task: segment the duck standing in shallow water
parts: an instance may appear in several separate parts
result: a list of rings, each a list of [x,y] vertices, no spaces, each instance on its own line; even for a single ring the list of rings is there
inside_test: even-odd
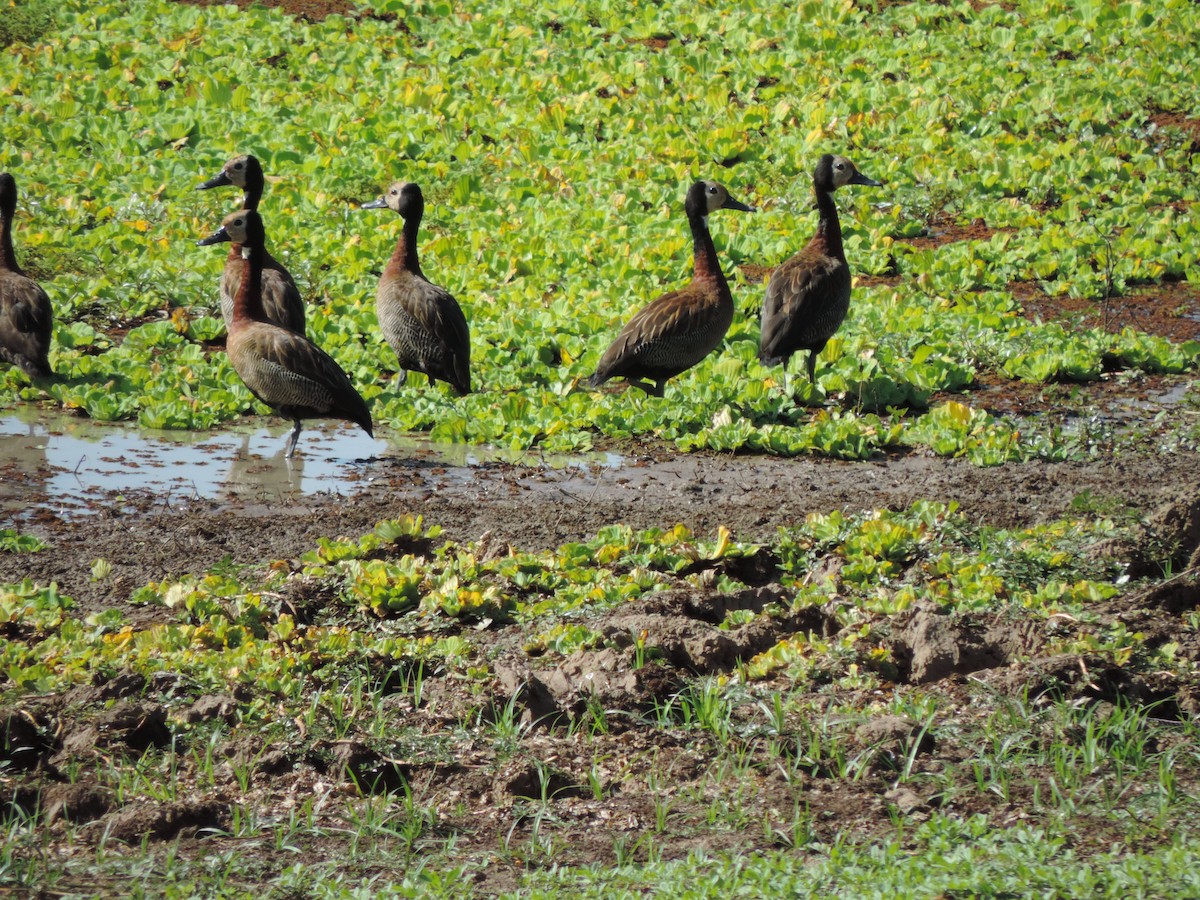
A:
[[[422,273],[418,259],[417,238],[424,207],[423,193],[417,183],[396,181],[379,200],[362,204],[361,209],[391,209],[403,218],[404,224],[395,249],[381,276],[376,295],[377,318],[384,337],[397,355],[401,371],[398,383],[404,383],[410,370],[424,373],[430,381],[441,380],[450,384],[461,396],[470,393],[469,357],[470,345],[468,324],[459,304],[447,290],[430,282]]]
[[[30,377],[51,377],[53,373],[48,360],[53,320],[53,313],[49,298],[37,282],[25,275],[17,263],[12,237],[12,222],[15,212],[18,191],[13,175],[0,172],[0,358],[19,367]]]
[[[723,185],[713,181],[696,181],[687,192],[685,208],[693,239],[694,265],[692,281],[682,289],[662,295],[635,314],[604,353],[589,384],[596,388],[612,378],[622,377],[653,396],[661,397],[667,380],[697,364],[721,342],[732,323],[734,304],[707,225],[707,216],[716,209],[732,209],[753,213],[753,208],[733,199]]]
[[[340,418],[356,423],[373,436],[371,416],[365,402],[336,361],[306,337],[266,320],[263,309],[262,278],[265,256],[265,233],[261,219],[256,211],[242,210],[226,216],[220,229],[197,243],[207,245],[229,241],[241,246],[243,274],[234,301],[226,349],[232,366],[255,397],[295,424],[286,452],[287,459],[292,457],[300,434],[302,418]]]
[[[267,252],[263,264],[263,306],[267,320],[299,334],[305,334],[305,311],[302,297],[289,271]],[[197,191],[223,186],[236,186],[244,190],[242,208],[257,211],[265,187],[265,178],[259,161],[252,155],[241,155],[228,161],[219,173],[198,186]],[[237,294],[244,267],[240,247],[235,243],[230,249],[220,281],[220,298],[222,315],[228,329],[231,322],[234,298]]]
[[[764,299],[759,359],[767,365],[783,364],[786,392],[788,360],[798,350],[808,350],[807,369],[810,382],[815,384],[816,357],[839,328],[847,314],[851,290],[850,270],[845,257],[839,220],[833,194],[837,188],[849,184],[880,186],[881,182],[866,177],[845,157],[826,154],[819,161],[812,177],[819,215],[817,232],[801,250],[778,267],[771,276]]]

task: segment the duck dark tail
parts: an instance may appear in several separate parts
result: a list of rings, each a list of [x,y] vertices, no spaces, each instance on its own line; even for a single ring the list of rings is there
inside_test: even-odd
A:
[[[361,408],[354,411],[355,413],[351,420],[361,427],[369,436],[373,437],[373,424],[371,416],[366,406],[365,401],[361,401]]]

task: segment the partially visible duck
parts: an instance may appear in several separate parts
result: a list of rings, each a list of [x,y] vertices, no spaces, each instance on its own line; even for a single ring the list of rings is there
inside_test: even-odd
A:
[[[6,172],[0,174],[0,358],[19,367],[30,377],[49,377],[53,375],[48,359],[52,331],[53,313],[48,296],[36,281],[24,274],[17,262],[12,237],[12,224],[18,193],[14,177]]]
[[[305,312],[303,300],[293,278],[284,266],[267,253],[264,260],[263,279],[263,303],[267,320],[301,334],[305,334]],[[198,186],[197,191],[223,186],[234,186],[244,189],[242,208],[257,211],[264,190],[265,180],[261,165],[254,155],[241,155],[229,160],[219,173]],[[237,293],[243,269],[240,247],[236,243],[231,248],[221,277],[220,294],[222,316],[228,329],[232,316],[233,300]]]
[[[380,278],[376,298],[376,310],[381,332],[398,357],[401,370],[399,380],[403,385],[409,369],[424,373],[432,383],[435,379],[447,382],[462,396],[470,392],[469,356],[470,345],[468,324],[458,303],[447,290],[429,281],[422,272],[418,259],[417,236],[424,209],[423,195],[419,186],[411,182],[398,181],[390,185],[381,199],[362,204],[362,209],[389,208],[403,218],[404,224],[395,249]]]
[[[882,183],[860,173],[848,158],[827,154],[819,160],[812,177],[819,215],[816,233],[803,248],[774,271],[768,284],[763,305],[759,359],[767,365],[783,364],[786,391],[788,360],[798,350],[808,350],[807,370],[810,383],[815,383],[816,357],[839,328],[847,314],[851,289],[850,269],[845,257],[839,220],[833,194],[836,189],[848,184],[878,186]]]
[[[295,424],[286,452],[289,459],[294,453],[304,418],[340,418],[359,424],[369,435],[373,435],[372,420],[366,404],[336,361],[305,336],[268,321],[263,310],[262,279],[266,255],[264,226],[257,211],[241,210],[226,216],[220,229],[197,243],[207,245],[229,241],[241,247],[242,276],[234,302],[226,348],[231,364],[254,396]]]
[[[718,208],[754,212],[753,208],[733,199],[725,187],[715,181],[697,181],[689,189],[684,205],[693,239],[694,264],[692,281],[682,289],[661,295],[633,316],[603,355],[589,384],[595,388],[610,379],[620,377],[651,395],[661,397],[667,380],[697,364],[721,342],[732,323],[734,304],[707,225],[707,216]]]

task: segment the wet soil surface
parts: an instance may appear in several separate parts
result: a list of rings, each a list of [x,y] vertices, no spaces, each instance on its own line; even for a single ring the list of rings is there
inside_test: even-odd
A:
[[[1028,525],[1064,517],[1079,494],[1110,498],[1129,508],[1150,512],[1179,500],[1200,477],[1200,456],[1184,452],[1156,456],[1125,454],[1088,463],[1027,463],[982,469],[965,461],[908,455],[865,462],[672,454],[660,448],[649,454],[628,453],[624,465],[556,468],[514,463],[442,464],[430,460],[383,457],[355,465],[353,479],[328,479],[326,494],[285,498],[269,492],[258,498],[229,500],[122,491],[92,501],[90,515],[61,517],[44,508],[21,529],[46,538],[54,552],[34,555],[0,554],[0,581],[30,577],[41,583],[55,582],[88,613],[125,599],[122,593],[152,581],[201,574],[226,559],[238,565],[296,558],[314,548],[318,537],[352,537],[368,532],[379,521],[412,514],[442,528],[446,539],[468,543],[489,534],[491,541],[534,552],[589,537],[608,524],[623,523],[637,529],[683,524],[699,535],[712,535],[722,524],[743,540],[769,540],[780,527],[796,525],[812,512],[902,509],[921,499],[955,502],[972,520],[1002,526]],[[112,576],[101,584],[91,579],[91,564],[102,557],[112,563]]]
[[[0,799],[43,814],[48,832],[80,854],[99,841],[176,841],[184,857],[248,851],[266,873],[293,863],[296,850],[330,859],[344,853],[354,825],[348,809],[373,797],[395,816],[404,788],[418,798],[425,817],[414,852],[455,848],[450,860],[466,864],[480,894],[511,888],[529,868],[682,857],[694,850],[736,853],[891,834],[896,816],[918,823],[936,811],[962,817],[982,812],[998,823],[1026,822],[1036,773],[1004,799],[946,775],[975,752],[972,724],[981,707],[1005,698],[1154,705],[1156,716],[1176,719],[1200,713],[1200,680],[1145,674],[1097,657],[1057,654],[1049,648],[1069,625],[992,612],[963,618],[920,607],[892,617],[884,628],[895,667],[881,689],[813,688],[806,709],[769,728],[762,700],[737,707],[730,736],[656,723],[656,716],[701,676],[735,677],[739,663],[793,635],[840,636],[837,612],[821,608],[753,618],[740,629],[719,628],[732,609],[754,614],[787,598],[778,570],[766,558],[735,573],[750,588],[731,595],[685,583],[587,620],[605,639],[603,647],[549,660],[527,650],[532,629],[501,623],[467,630],[494,677],[484,692],[430,672],[419,702],[399,687],[399,669],[379,660],[377,716],[333,737],[282,721],[273,736],[236,726],[253,696],[245,687],[197,696],[170,674],[98,673],[92,684],[0,709],[7,771],[0,779]],[[201,573],[222,562],[291,566],[322,537],[358,536],[380,521],[414,513],[455,541],[478,542],[479,553],[552,548],[618,521],[640,528],[682,523],[707,536],[724,524],[740,538],[765,540],[814,511],[902,508],[919,499],[955,501],[972,521],[1023,526],[1062,518],[1078,495],[1107,498],[1144,514],[1175,547],[1180,576],[1151,582],[1091,610],[1091,628],[1120,622],[1200,664],[1200,637],[1180,624],[1200,606],[1200,579],[1187,568],[1200,537],[1200,456],[1124,454],[1088,463],[1035,463],[991,468],[913,455],[858,463],[625,451],[625,465],[555,468],[500,462],[459,465],[385,456],[361,463],[354,479],[290,502],[164,499],[150,494],[102,498],[87,515],[41,514],[23,527],[51,543],[46,553],[0,555],[0,582],[54,583],[79,602],[79,617],[116,607],[136,629],[175,619],[171,610],[129,606],[130,591],[149,582]],[[175,747],[179,796],[122,800],[95,772],[98,760],[136,760]],[[315,806],[312,830],[295,835],[287,852],[211,835],[231,830],[236,809],[276,822]],[[855,778],[838,777],[835,760],[805,755],[803,734],[823,708],[843,752],[863,764]],[[939,703],[936,741],[919,721],[878,711],[892,698],[918,693]],[[1079,853],[1102,852],[1122,837],[1108,820],[1081,823]],[[198,726],[215,728],[213,775],[183,734]],[[940,780],[938,788],[896,781],[903,766]],[[655,665],[638,666],[634,635],[656,651]],[[96,582],[90,568],[98,557],[111,562],[111,576]],[[515,728],[501,740],[493,723],[510,714]],[[1194,773],[1180,769],[1180,790],[1195,790]],[[603,728],[582,724],[602,709]],[[290,604],[321,603],[301,591]],[[1137,548],[1116,548],[1136,566]]]

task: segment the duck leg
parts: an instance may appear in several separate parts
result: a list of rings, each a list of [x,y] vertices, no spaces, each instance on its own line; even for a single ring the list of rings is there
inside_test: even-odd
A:
[[[285,455],[285,459],[291,459],[294,454],[302,427],[300,419],[294,419],[294,427],[290,437]]]
[[[654,384],[638,379],[628,379],[627,382],[631,387],[635,387],[640,389],[648,395],[662,398],[664,396],[665,380],[658,381]]]
[[[820,351],[816,349],[809,350],[807,361],[807,371],[810,383],[814,388],[816,387],[815,376],[816,360],[817,356]]]

